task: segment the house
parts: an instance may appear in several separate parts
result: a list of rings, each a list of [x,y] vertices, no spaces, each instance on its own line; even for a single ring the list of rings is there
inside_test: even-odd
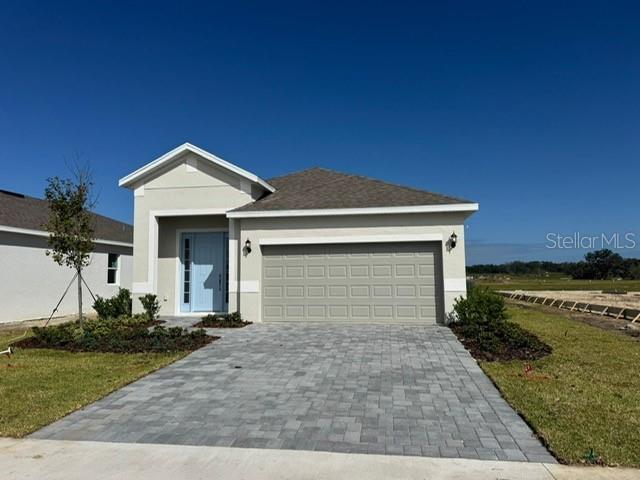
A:
[[[48,233],[43,226],[47,221],[49,213],[47,201],[0,189],[0,306],[0,323],[49,317],[76,273],[71,268],[60,266],[45,254],[48,247]],[[133,253],[133,228],[129,225],[94,213],[94,225],[96,237],[95,249],[91,256],[91,264],[84,269],[84,279],[95,295],[110,296],[116,293],[119,286],[131,288]],[[77,289],[75,282],[68,291],[54,315],[61,316],[77,313]],[[93,301],[85,287],[83,298],[90,312]]]
[[[298,321],[441,323],[452,309],[455,298],[466,294],[464,222],[479,206],[474,202],[315,167],[268,181],[187,142],[121,179],[119,184],[134,191],[134,229],[133,296],[151,292],[158,294],[164,315],[198,315],[209,312],[239,311],[244,318],[255,322]]]

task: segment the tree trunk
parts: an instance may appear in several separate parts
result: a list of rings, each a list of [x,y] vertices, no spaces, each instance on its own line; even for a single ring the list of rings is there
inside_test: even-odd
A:
[[[77,275],[78,297],[78,318],[80,326],[82,326],[83,321],[83,317],[82,292],[82,284],[81,269],[77,269]]]

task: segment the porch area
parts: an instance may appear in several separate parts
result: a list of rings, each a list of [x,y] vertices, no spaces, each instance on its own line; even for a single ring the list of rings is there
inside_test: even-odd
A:
[[[193,216],[165,216],[157,217],[157,256],[155,260],[157,274],[155,291],[161,304],[161,315],[189,316],[229,312],[229,222],[224,215],[195,215]]]

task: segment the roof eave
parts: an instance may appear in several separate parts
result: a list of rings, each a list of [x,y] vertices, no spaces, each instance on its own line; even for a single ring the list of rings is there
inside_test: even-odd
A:
[[[322,216],[365,215],[395,214],[412,213],[447,213],[462,212],[473,213],[479,209],[478,203],[457,203],[455,204],[425,205],[395,206],[383,207],[347,208],[315,209],[266,210],[232,210],[226,213],[228,218],[254,218],[287,217]]]
[[[51,235],[48,231],[32,229],[28,228],[14,227],[5,225],[0,225],[0,232],[12,233],[24,235],[28,235],[42,237],[48,237]],[[96,238],[92,240],[94,243],[117,246],[128,247],[133,247],[133,243],[118,240],[114,240],[102,238]]]
[[[273,193],[276,189],[258,176],[218,157],[198,147],[187,142],[177,147],[145,165],[126,176],[119,179],[118,185],[121,187],[132,188],[136,182],[148,174],[182,154],[186,152],[191,152],[204,158],[250,181],[259,185],[267,191]]]

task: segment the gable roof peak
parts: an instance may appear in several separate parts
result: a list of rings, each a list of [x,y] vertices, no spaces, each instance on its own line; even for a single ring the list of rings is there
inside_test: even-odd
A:
[[[119,186],[130,188],[138,181],[152,173],[162,166],[174,160],[185,152],[189,152],[193,153],[217,166],[221,167],[234,173],[260,186],[268,192],[274,192],[275,188],[256,175],[233,164],[207,151],[188,142],[186,142],[173,149],[119,180]]]

